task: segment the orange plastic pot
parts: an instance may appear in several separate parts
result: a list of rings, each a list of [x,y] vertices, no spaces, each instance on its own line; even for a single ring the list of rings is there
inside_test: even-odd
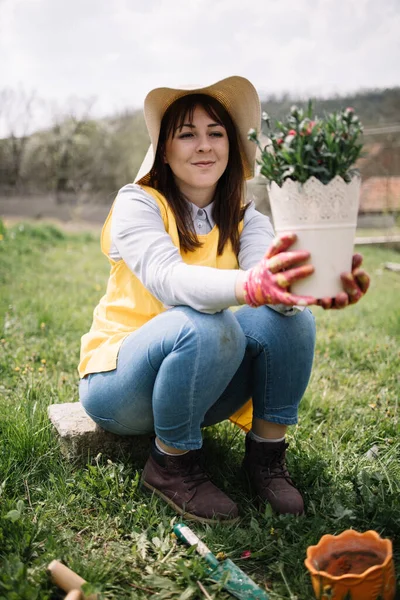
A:
[[[316,546],[308,546],[305,564],[311,575],[315,595],[318,600],[327,600],[331,598],[335,600],[376,600],[381,597],[385,600],[393,600],[395,596],[396,581],[392,553],[392,544],[390,540],[381,538],[375,531],[369,531],[362,533],[352,530],[347,530],[337,536],[324,535]]]

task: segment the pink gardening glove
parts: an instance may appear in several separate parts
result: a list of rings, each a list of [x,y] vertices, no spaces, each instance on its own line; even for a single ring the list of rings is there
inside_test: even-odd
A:
[[[341,276],[344,291],[340,293],[334,298],[322,298],[316,303],[324,309],[340,309],[344,308],[348,305],[357,303],[365,294],[369,288],[370,280],[369,276],[364,270],[359,268],[361,266],[363,258],[361,254],[354,254],[352,262],[352,269],[351,273],[342,273]]]
[[[298,296],[286,291],[293,282],[304,278],[313,273],[314,269],[312,265],[295,266],[311,257],[309,252],[301,250],[285,252],[296,240],[297,236],[293,233],[286,233],[274,239],[262,260],[247,272],[244,282],[244,294],[245,302],[251,306],[256,307],[267,304],[273,305],[277,304],[306,306],[317,303],[317,298],[308,296]]]

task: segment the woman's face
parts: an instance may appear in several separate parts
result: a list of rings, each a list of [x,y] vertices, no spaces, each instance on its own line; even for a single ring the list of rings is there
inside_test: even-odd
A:
[[[166,142],[164,160],[170,166],[180,191],[188,197],[201,191],[210,193],[210,200],[213,195],[218,181],[227,167],[229,154],[229,143],[227,133],[224,126],[216,122],[200,105],[194,108],[192,124],[186,118],[183,127],[175,130]]]

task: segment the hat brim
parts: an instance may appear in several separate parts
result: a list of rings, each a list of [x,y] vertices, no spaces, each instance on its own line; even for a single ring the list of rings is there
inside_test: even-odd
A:
[[[259,132],[261,120],[261,108],[258,93],[249,80],[240,76],[232,76],[205,87],[190,86],[183,88],[157,88],[149,92],[145,99],[144,106],[144,115],[151,142],[150,147],[136,177],[135,182],[146,184],[149,179],[149,172],[153,166],[155,151],[157,147],[162,117],[170,105],[178,99],[189,94],[199,93],[209,95],[218,100],[230,115],[237,129],[244,170],[245,178],[249,179],[253,177],[256,152],[256,144],[248,139],[248,133],[251,128]]]

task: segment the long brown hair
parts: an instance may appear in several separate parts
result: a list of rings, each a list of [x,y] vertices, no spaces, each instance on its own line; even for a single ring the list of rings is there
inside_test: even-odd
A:
[[[239,235],[238,226],[244,215],[246,208],[243,204],[244,192],[244,171],[236,128],[232,119],[224,107],[213,97],[203,94],[190,94],[180,98],[170,105],[166,111],[161,122],[159,139],[153,166],[150,172],[150,185],[162,193],[166,198],[174,214],[177,225],[181,247],[186,252],[193,251],[202,245],[197,236],[190,217],[190,210],[187,200],[178,188],[170,166],[164,162],[164,154],[166,141],[178,129],[182,129],[184,123],[192,123],[194,110],[200,105],[215,122],[224,126],[227,133],[229,144],[229,155],[227,167],[218,181],[214,197],[213,218],[219,230],[218,255],[222,254],[225,245],[229,239],[237,256],[239,249]]]

